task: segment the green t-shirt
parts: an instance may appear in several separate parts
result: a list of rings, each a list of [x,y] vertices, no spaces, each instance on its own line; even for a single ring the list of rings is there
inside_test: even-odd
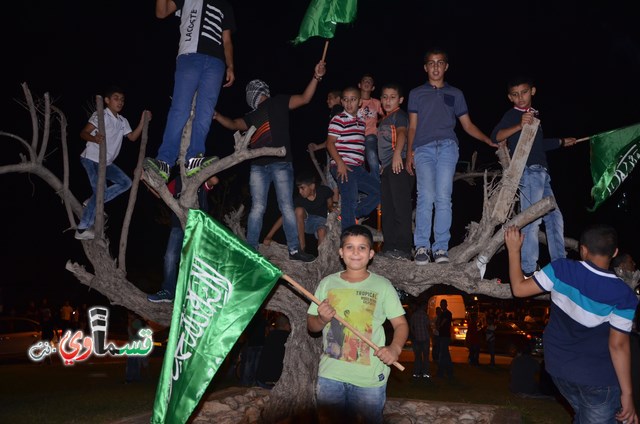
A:
[[[319,284],[315,294],[320,300],[327,299],[337,313],[379,347],[385,346],[385,333],[382,325],[386,319],[392,319],[403,315],[404,311],[396,291],[388,279],[371,272],[368,278],[360,282],[354,283],[343,280],[339,272],[325,277]],[[322,377],[352,384],[361,387],[378,387],[386,384],[391,369],[374,355],[374,350],[334,318],[323,330],[323,350],[320,361],[318,375]],[[317,316],[317,305],[313,302],[308,309],[308,314]]]

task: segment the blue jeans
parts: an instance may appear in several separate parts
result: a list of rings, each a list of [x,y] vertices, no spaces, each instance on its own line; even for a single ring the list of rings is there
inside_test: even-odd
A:
[[[620,400],[621,392],[619,386],[593,386],[577,384],[552,376],[552,378],[558,389],[572,407],[575,413],[573,423],[578,424],[616,424],[615,414],[621,406]]]
[[[448,139],[434,141],[416,148],[414,152],[414,158],[417,188],[417,200],[414,239],[415,247],[425,247],[434,251],[441,250],[448,251],[448,247],[451,236],[450,231],[452,220],[452,204],[451,200],[453,185],[453,178],[459,155],[458,146],[455,140]],[[434,242],[431,246],[432,221],[433,223]]]
[[[326,217],[315,215],[311,215],[307,214],[304,223],[304,230],[306,234],[313,234],[318,239],[317,231],[321,228],[326,228]]]
[[[378,154],[378,150],[377,135],[373,134],[365,136],[365,155],[370,174],[379,181],[380,179],[380,166]]]
[[[429,365],[429,340],[420,341],[414,340],[412,342],[412,346],[414,354],[414,364],[413,373],[422,375],[423,374],[430,374]]]
[[[173,165],[178,157],[183,129],[190,115],[193,98],[197,91],[197,96],[190,143],[185,158],[187,160],[205,152],[205,143],[208,133],[226,69],[225,64],[221,59],[199,53],[190,53],[177,56],[173,96],[161,145],[156,158]]]
[[[96,191],[98,180],[99,164],[87,158],[81,157],[80,160],[86,171],[93,193],[84,209],[81,220],[77,227],[79,229],[86,229],[92,226],[95,221],[96,195]],[[104,204],[126,191],[131,187],[132,181],[119,167],[112,163],[106,167],[106,182],[111,184],[107,184],[104,194]]]
[[[369,424],[383,423],[383,411],[386,400],[386,383],[379,387],[360,387],[347,383],[321,377],[318,377],[316,392],[317,405],[320,418],[320,422],[329,422],[333,423],[346,422],[361,422]]]
[[[527,274],[533,273],[536,269],[539,253],[538,235],[540,223],[544,219],[548,247],[551,261],[566,257],[564,241],[564,227],[563,218],[560,210],[556,208],[524,227],[521,231],[525,236],[521,251],[522,269]],[[533,165],[525,168],[520,183],[520,210],[522,211],[546,197],[554,195],[550,185],[550,177],[545,168],[539,165]]]
[[[341,202],[341,226],[342,230],[356,224],[356,218],[368,215],[376,208],[380,201],[380,182],[373,177],[365,170],[363,166],[349,166],[348,177],[347,181],[340,181],[337,176],[337,167],[332,166],[331,171],[338,182]],[[359,192],[367,195],[359,201]]]
[[[298,237],[295,210],[293,203],[293,192],[294,180],[292,162],[276,162],[266,165],[251,165],[250,172],[250,189],[252,204],[248,217],[247,230],[247,243],[257,249],[262,228],[264,214],[266,210],[270,185],[274,183],[277,201],[283,220],[283,226],[288,248],[290,253],[301,249]]]
[[[163,269],[164,273],[164,278],[162,288],[175,295],[175,290],[176,286],[180,260],[181,250],[184,237],[184,232],[181,226],[172,226],[169,235],[164,257],[164,265]]]

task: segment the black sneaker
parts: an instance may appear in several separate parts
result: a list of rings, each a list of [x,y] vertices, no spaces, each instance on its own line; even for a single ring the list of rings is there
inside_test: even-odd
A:
[[[170,165],[166,162],[153,158],[148,158],[148,157],[143,160],[143,169],[147,170],[147,171],[151,170],[158,174],[166,182],[164,183],[168,182],[170,173],[171,173],[171,169]]]
[[[154,294],[149,294],[147,297],[148,301],[152,302],[153,303],[169,303],[173,302],[174,298],[173,294],[168,291],[163,289]]]
[[[214,162],[220,159],[216,156],[212,156],[208,157],[196,156],[198,157],[190,158],[185,168],[185,172],[187,177],[191,177],[199,172],[204,168],[210,165]]]
[[[294,260],[306,262],[313,262],[316,258],[312,255],[299,250],[297,251],[293,251],[289,253],[289,258],[290,260]]]
[[[423,246],[422,246],[417,248],[415,253],[414,260],[415,264],[418,265],[425,265],[431,262],[431,251],[425,247]]]

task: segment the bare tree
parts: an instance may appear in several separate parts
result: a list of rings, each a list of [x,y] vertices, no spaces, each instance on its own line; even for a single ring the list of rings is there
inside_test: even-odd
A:
[[[512,298],[510,287],[483,278],[485,266],[503,245],[503,225],[524,226],[556,207],[554,198],[546,198],[519,214],[514,213],[517,187],[538,122],[530,127],[523,130],[518,149],[511,160],[504,147],[499,150],[500,163],[506,167],[503,175],[499,172],[475,171],[475,156],[467,172],[457,174],[455,178],[472,183],[478,176],[483,179],[483,205],[480,221],[468,223],[465,239],[461,244],[450,249],[450,263],[416,267],[411,262],[380,257],[373,260],[371,270],[388,278],[396,288],[416,296],[435,284],[447,284],[468,293],[483,294],[498,298]],[[265,155],[284,156],[284,148],[247,149],[253,128],[243,135],[236,132],[234,153],[215,162],[191,178],[185,178],[184,155],[190,137],[191,125],[190,120],[184,130],[179,163],[184,188],[178,200],[170,194],[163,180],[155,174],[144,172],[141,167],[148,135],[148,122],[145,123],[132,187],[121,233],[117,259],[110,254],[108,240],[102,232],[102,203],[98,205],[95,239],[81,242],[92,271],[83,264],[67,262],[66,267],[80,282],[100,292],[114,305],[120,305],[160,324],[170,325],[172,305],[147,302],[145,294],[126,278],[126,246],[139,183],[142,178],[176,214],[184,226],[188,209],[197,207],[197,190],[208,178],[245,160]],[[268,300],[268,308],[286,314],[291,321],[292,331],[288,340],[282,377],[272,392],[268,409],[262,412],[264,420],[270,422],[286,416],[303,416],[313,409],[313,389],[317,374],[317,363],[321,348],[319,339],[309,337],[306,328],[306,312],[309,302],[282,280]],[[17,135],[0,131],[1,136],[17,141],[25,151],[17,164],[0,166],[0,174],[15,173],[29,173],[41,177],[63,200],[70,228],[75,228],[82,211],[81,204],[69,189],[69,173],[65,114],[53,105],[47,93],[37,102],[24,82],[25,106],[32,119],[32,136],[30,141]],[[328,234],[315,262],[303,265],[289,260],[286,247],[276,243],[260,247],[260,252],[286,274],[313,292],[322,277],[342,269],[337,255],[340,227],[336,211],[328,218]],[[63,158],[63,175],[59,178],[44,165],[43,161],[51,140],[51,125],[58,124]],[[225,216],[225,224],[244,239],[244,230],[240,223],[243,212],[241,208]],[[99,165],[104,172],[104,154]],[[97,106],[102,107],[102,100],[98,95]],[[97,184],[101,190],[104,184]]]

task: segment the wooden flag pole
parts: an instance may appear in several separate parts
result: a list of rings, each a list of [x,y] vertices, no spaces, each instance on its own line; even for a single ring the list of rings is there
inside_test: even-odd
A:
[[[333,317],[337,320],[351,331],[374,350],[378,351],[380,348],[363,334],[337,314]],[[282,274],[282,278],[288,282],[301,293],[310,300],[318,305],[322,302],[315,296],[294,280],[286,274]],[[401,371],[404,371],[405,367],[398,362],[394,362],[393,365]]]
[[[324,48],[321,60],[323,62],[325,62],[327,52],[329,44],[329,40],[327,39],[325,42]]]
[[[577,143],[585,141],[590,139],[592,137],[582,137],[584,138],[577,139],[575,143],[577,144]]]

